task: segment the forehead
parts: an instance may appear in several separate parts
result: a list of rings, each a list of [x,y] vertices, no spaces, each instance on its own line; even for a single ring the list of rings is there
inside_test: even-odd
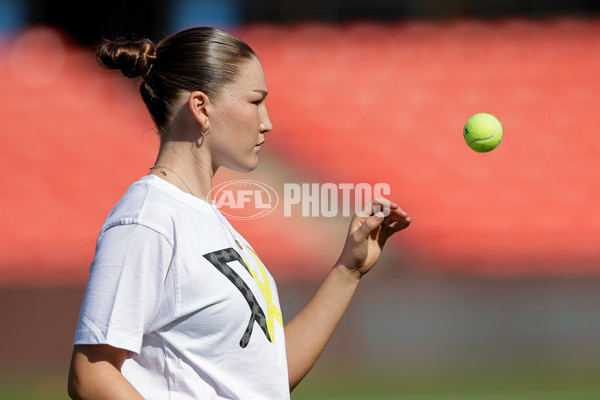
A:
[[[257,57],[253,57],[240,65],[238,77],[228,85],[229,89],[236,90],[250,90],[250,91],[259,89],[262,90],[267,90],[266,78],[261,64]]]

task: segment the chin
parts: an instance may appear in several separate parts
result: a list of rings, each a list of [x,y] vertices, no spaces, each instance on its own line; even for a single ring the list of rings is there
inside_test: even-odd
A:
[[[227,165],[227,168],[238,172],[250,172],[256,169],[258,165],[258,157],[257,157],[252,161],[250,161],[246,163],[238,163],[231,165]]]

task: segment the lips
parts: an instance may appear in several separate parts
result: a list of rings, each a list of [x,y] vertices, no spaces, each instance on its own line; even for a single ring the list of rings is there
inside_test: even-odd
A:
[[[263,139],[263,141],[257,144],[256,146],[260,146],[265,142]]]

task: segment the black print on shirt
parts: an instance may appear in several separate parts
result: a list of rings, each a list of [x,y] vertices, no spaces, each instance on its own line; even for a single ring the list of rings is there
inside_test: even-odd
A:
[[[202,255],[225,276],[231,281],[242,294],[250,307],[251,313],[250,319],[247,327],[240,341],[240,346],[244,349],[248,344],[253,330],[254,322],[257,322],[267,339],[272,342],[267,326],[265,314],[250,289],[242,279],[227,263],[237,261],[250,273],[247,266],[236,251],[232,247]]]

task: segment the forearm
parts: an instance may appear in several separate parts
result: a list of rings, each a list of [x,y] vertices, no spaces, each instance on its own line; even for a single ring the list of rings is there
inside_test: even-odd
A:
[[[360,277],[342,265],[336,265],[330,271],[317,291],[300,313],[285,326],[286,346],[289,373],[290,389],[294,388],[304,377],[314,365],[339,323],[353,296],[360,279]]]
[[[142,397],[125,377],[121,373],[119,369],[109,362],[105,360],[97,360],[82,352],[75,351],[72,359],[68,382],[68,392],[71,399],[82,400],[92,399],[96,400],[111,399],[117,400],[120,399],[143,399]]]

